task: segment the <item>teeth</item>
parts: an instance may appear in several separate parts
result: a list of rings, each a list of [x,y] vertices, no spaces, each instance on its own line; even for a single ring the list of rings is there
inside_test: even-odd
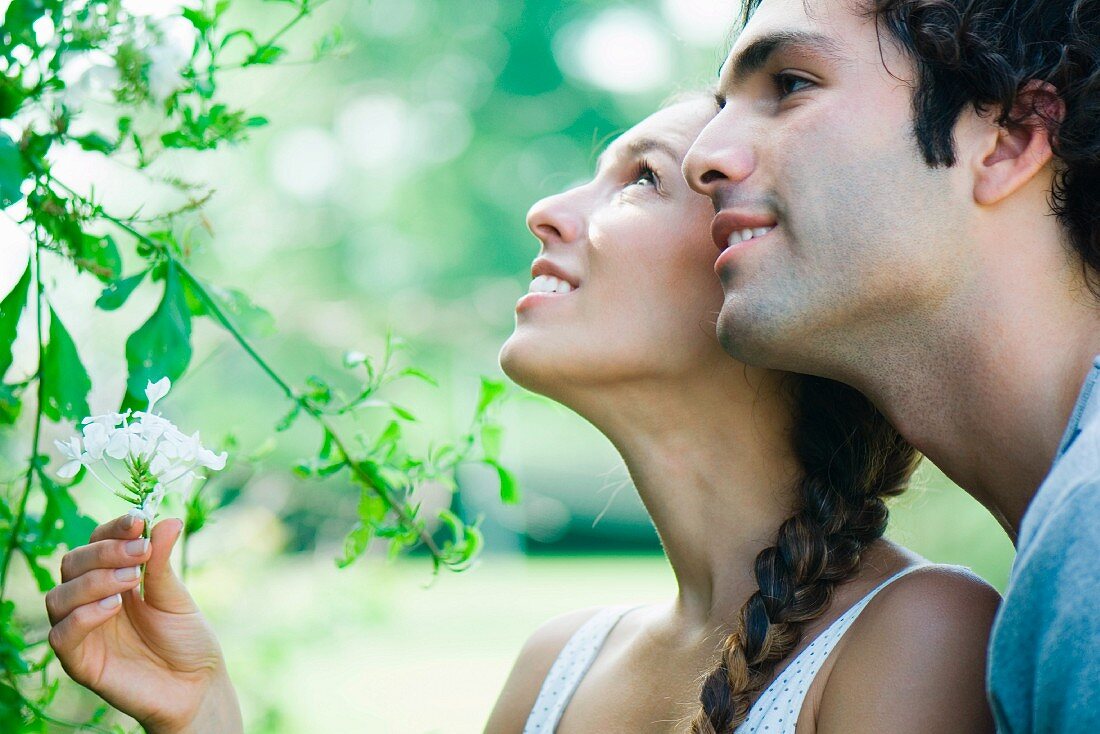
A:
[[[774,229],[774,224],[773,226],[750,229],[744,229],[739,231],[735,231],[730,234],[728,240],[728,246],[732,247],[753,238],[762,236]]]
[[[568,282],[554,276],[546,275],[541,275],[534,278],[529,285],[529,293],[557,293],[562,294],[569,293],[573,288]]]

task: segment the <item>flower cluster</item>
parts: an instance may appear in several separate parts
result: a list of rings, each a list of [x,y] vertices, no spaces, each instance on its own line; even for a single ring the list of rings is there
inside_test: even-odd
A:
[[[189,436],[180,431],[174,424],[153,411],[156,404],[170,389],[170,379],[164,378],[155,383],[149,382],[145,392],[149,403],[145,411],[106,414],[84,418],[81,437],[73,436],[67,442],[55,441],[56,446],[68,461],[58,470],[58,476],[66,479],[74,477],[83,467],[102,484],[135,506],[130,513],[145,520],[147,528],[155,519],[158,509],[168,490],[186,492],[196,477],[196,469],[220,470],[226,465],[227,453],[216,454],[202,445],[198,431]],[[97,472],[96,468],[103,468],[121,487],[121,491],[107,484]],[[124,466],[128,478],[122,479],[112,467],[112,462]]]
[[[130,18],[115,30],[117,35],[97,48],[66,54],[60,70],[60,77],[65,83],[63,98],[68,107],[79,109],[91,100],[113,101],[115,93],[122,83],[125,70],[120,67],[120,58],[131,52],[137,52],[144,69],[149,94],[155,102],[162,103],[184,86],[183,71],[190,59],[197,35],[194,26],[179,14],[191,4],[166,0],[122,0],[121,8]]]

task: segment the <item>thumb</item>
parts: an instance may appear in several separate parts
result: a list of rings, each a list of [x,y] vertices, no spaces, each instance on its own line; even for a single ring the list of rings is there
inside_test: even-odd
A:
[[[163,611],[174,613],[192,613],[198,611],[197,607],[185,586],[172,569],[170,559],[172,550],[183,529],[183,523],[178,519],[172,518],[161,522],[154,526],[150,534],[151,554],[146,566],[144,578],[144,595],[146,604]]]

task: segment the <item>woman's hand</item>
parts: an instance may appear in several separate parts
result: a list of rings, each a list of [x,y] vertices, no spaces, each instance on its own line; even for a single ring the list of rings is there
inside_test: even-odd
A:
[[[143,520],[125,515],[95,529],[88,544],[72,550],[61,559],[62,583],[46,594],[46,605],[52,627],[48,639],[68,675],[141,723],[152,734],[194,732],[230,733],[243,731],[238,704],[217,639],[188,592],[169,565],[170,552],[183,527],[177,519],[164,520],[152,529],[150,542],[141,538]],[[144,599],[139,595],[139,568],[145,563]]]

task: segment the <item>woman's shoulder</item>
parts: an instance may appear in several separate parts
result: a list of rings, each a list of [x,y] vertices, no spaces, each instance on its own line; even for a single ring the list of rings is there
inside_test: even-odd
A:
[[[993,587],[971,570],[961,566],[927,563],[921,563],[880,590],[852,625],[855,637],[876,632],[886,633],[900,644],[909,641],[918,641],[922,636],[952,634],[978,634],[985,639],[1002,597]]]
[[[548,672],[570,638],[587,622],[607,607],[590,607],[560,615],[549,620],[534,631],[523,645],[495,705],[485,730],[487,734],[498,732],[512,733],[522,730]]]
[[[950,732],[993,731],[984,691],[985,667],[989,634],[1001,597],[995,589],[967,568],[936,564],[921,564],[880,590],[850,626],[829,674],[818,713],[819,733],[835,731]]]

